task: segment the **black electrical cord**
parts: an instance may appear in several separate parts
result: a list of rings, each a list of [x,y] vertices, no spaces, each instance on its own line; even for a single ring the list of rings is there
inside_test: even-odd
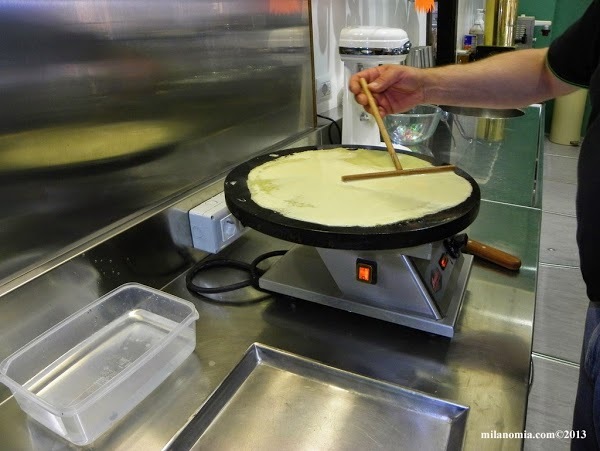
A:
[[[249,272],[251,271],[250,265],[246,263],[227,259],[213,259],[199,262],[190,269],[186,276],[186,285],[189,290],[198,294],[211,294],[232,291],[251,285],[251,279],[241,281],[233,284],[220,287],[203,287],[195,284],[193,281],[196,275],[202,271],[212,268],[223,267],[235,268]]]
[[[340,127],[338,123],[333,119],[329,117],[323,115],[317,114],[317,117],[330,121],[331,123],[328,128],[328,133],[329,141],[333,144],[337,144],[341,143],[342,136],[342,132]],[[339,140],[333,140],[331,131],[333,125],[337,130],[339,136]]]
[[[259,286],[259,279],[265,272],[257,267],[261,262],[271,257],[284,255],[287,251],[285,250],[279,250],[263,254],[254,259],[250,264],[236,260],[226,259],[214,259],[201,261],[194,265],[188,272],[186,276],[186,286],[191,292],[202,295],[229,292],[249,286],[259,290],[264,291]],[[205,270],[220,267],[225,267],[237,269],[245,271],[249,274],[249,278],[232,284],[219,287],[205,287],[197,285],[193,281],[197,274]]]
[[[250,272],[252,284],[253,287],[259,290],[263,290],[259,286],[259,278],[263,275],[265,271],[258,268],[258,265],[263,261],[269,258],[276,256],[281,256],[287,253],[287,250],[276,250],[261,255],[256,258],[251,262],[250,267]]]

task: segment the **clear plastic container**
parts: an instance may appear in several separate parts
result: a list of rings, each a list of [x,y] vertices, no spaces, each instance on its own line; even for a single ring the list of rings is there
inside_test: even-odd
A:
[[[89,444],[130,411],[149,394],[189,356],[196,347],[195,323],[199,316],[192,303],[142,285],[132,283],[121,286],[62,321],[0,363],[0,381],[8,387],[24,412],[59,435],[77,445]]]

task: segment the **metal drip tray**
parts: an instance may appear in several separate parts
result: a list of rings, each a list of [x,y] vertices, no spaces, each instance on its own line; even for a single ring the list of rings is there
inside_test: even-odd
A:
[[[361,449],[461,449],[468,411],[466,407],[399,386],[382,382],[330,367],[302,357],[259,344],[253,344],[240,362],[207,401],[188,425],[170,445],[170,450],[232,450],[236,449],[295,450],[318,449],[338,450]]]

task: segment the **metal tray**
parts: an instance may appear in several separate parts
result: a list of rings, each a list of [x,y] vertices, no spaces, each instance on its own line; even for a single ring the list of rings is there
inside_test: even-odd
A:
[[[322,449],[333,450],[402,449],[461,450],[469,408],[412,390],[330,367],[296,355],[255,343],[248,350],[240,362],[210,397],[191,421],[169,445],[169,450],[231,450],[235,449],[256,450],[293,450]]]

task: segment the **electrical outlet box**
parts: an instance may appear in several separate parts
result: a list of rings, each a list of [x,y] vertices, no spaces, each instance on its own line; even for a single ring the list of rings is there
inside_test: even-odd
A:
[[[330,99],[332,94],[332,87],[331,80],[329,75],[325,75],[316,78],[315,88],[316,90],[316,102],[318,103]]]
[[[517,17],[517,21],[514,33],[515,33],[514,39],[515,47],[520,48],[532,48],[535,41],[534,34],[535,18],[532,16],[528,16],[522,15]]]
[[[223,249],[245,233],[247,229],[230,213],[226,205],[224,193],[222,192],[207,200],[189,211],[189,217],[193,248],[212,253],[216,253]]]

